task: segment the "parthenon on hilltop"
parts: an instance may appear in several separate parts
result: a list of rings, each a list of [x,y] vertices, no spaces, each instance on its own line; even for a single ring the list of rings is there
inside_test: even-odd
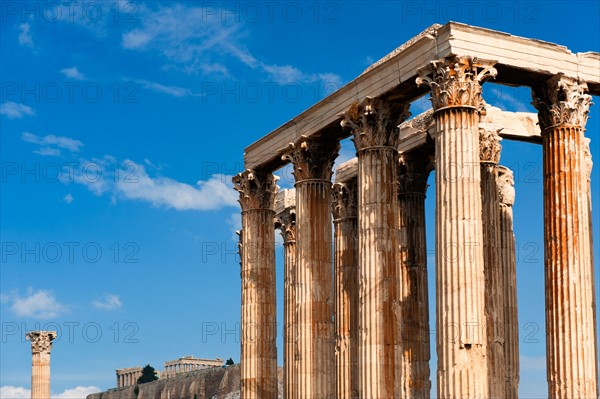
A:
[[[533,142],[542,146],[547,355],[549,398],[598,398],[598,351],[596,326],[590,178],[592,164],[588,138],[584,134],[592,95],[600,95],[600,53],[573,53],[563,46],[457,23],[432,26],[366,70],[362,75],[245,149],[245,171],[233,178],[242,209],[242,229],[240,233],[241,279],[241,398],[277,398],[275,228],[279,228],[284,238],[284,394],[286,398],[425,398],[431,396],[430,348],[424,206],[428,175],[435,169],[435,243],[437,394],[439,398],[517,398],[519,379],[517,314],[515,255],[512,210],[515,195],[511,170],[499,164],[501,139]],[[484,80],[511,86],[530,86],[537,114],[503,112],[485,104],[481,91]],[[358,158],[339,167],[333,183],[333,165],[339,150],[339,140],[352,136]],[[294,166],[295,190],[278,192],[274,172],[289,162]],[[410,103],[429,92],[433,110],[408,120]]]

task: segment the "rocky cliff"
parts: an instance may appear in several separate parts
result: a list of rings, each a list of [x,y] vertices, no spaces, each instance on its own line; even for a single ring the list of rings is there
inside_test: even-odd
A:
[[[88,395],[86,399],[240,399],[240,365],[230,366],[230,367],[201,370],[180,374],[175,377],[157,380],[149,383],[109,390],[104,392]],[[279,373],[279,397],[282,398],[282,388],[281,379],[282,373],[280,368]]]

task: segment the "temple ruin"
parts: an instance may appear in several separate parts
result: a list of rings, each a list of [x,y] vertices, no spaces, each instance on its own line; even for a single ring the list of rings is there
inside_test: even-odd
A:
[[[600,53],[573,53],[563,46],[458,23],[430,27],[376,63],[351,82],[245,149],[245,170],[233,179],[243,211],[240,238],[241,280],[241,398],[277,398],[275,227],[281,231],[284,243],[284,398],[429,398],[433,371],[436,377],[438,398],[518,398],[519,365],[515,246],[512,208],[516,194],[511,170],[499,164],[503,140],[523,141],[542,145],[546,309],[548,397],[556,398],[598,398],[598,351],[596,325],[590,181],[592,163],[585,128],[592,96],[600,94]],[[435,169],[435,270],[436,292],[435,303],[437,370],[430,370],[429,320],[424,206],[428,175]],[[484,103],[481,84],[490,80],[503,85],[530,87],[537,114],[503,112]],[[352,136],[358,157],[340,166],[331,180],[341,140]],[[274,172],[291,162],[296,189],[278,192]],[[411,102],[429,93],[432,110],[409,120]]]

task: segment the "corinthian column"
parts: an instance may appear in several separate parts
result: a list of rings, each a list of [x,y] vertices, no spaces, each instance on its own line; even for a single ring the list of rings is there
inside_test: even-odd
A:
[[[582,148],[583,134],[588,115],[591,97],[585,93],[587,87],[573,79],[558,75],[535,88],[533,105],[539,110],[539,121],[542,132],[544,184],[544,224],[547,346],[547,375],[550,398],[598,398],[598,378],[597,369],[594,276],[591,255],[589,227],[589,216],[584,199],[588,196],[582,180],[584,156]]]
[[[335,394],[335,368],[334,345],[332,264],[331,260],[332,242],[331,216],[330,212],[332,167],[339,150],[338,140],[316,139],[309,139],[302,137],[295,143],[291,143],[284,158],[293,162],[296,192],[297,274],[296,311],[298,346],[296,361],[297,384],[296,389],[298,398],[309,399],[332,398]]]
[[[274,217],[274,200],[277,189],[274,176],[267,172],[246,170],[233,178],[234,188],[239,192],[242,211],[241,254],[242,303],[241,326],[241,398],[246,399],[254,398],[259,399],[267,398],[274,399],[278,396],[277,381],[276,319],[276,293],[274,235],[273,223]]]
[[[50,399],[50,355],[52,347],[52,342],[58,334],[54,331],[33,331],[26,334],[26,339],[31,341],[32,359],[31,399]]]
[[[366,98],[362,103],[353,105],[344,115],[343,125],[351,128],[358,158],[358,188],[359,316],[359,397],[373,399],[394,397],[400,392],[401,382],[402,347],[401,326],[401,271],[397,264],[397,193],[395,188],[398,153],[396,149],[399,132],[398,126],[408,114],[408,105],[388,102],[378,99]]]
[[[497,187],[499,203],[499,224],[500,234],[499,239],[500,251],[499,255],[502,273],[504,292],[504,338],[505,384],[505,398],[510,399],[518,399],[519,373],[519,350],[518,317],[516,278],[516,262],[515,241],[513,227],[513,206],[515,198],[514,180],[512,171],[504,166],[498,166],[498,172]]]
[[[403,355],[401,398],[429,398],[431,389],[429,361],[430,356],[428,290],[426,241],[425,228],[425,196],[427,188],[427,179],[433,166],[429,155],[433,153],[433,148],[428,147],[401,155],[398,174],[399,202],[398,210],[399,230],[399,251],[402,280],[402,329]]]
[[[296,247],[296,225],[295,194],[294,190],[284,190],[278,193],[275,206],[276,210],[275,226],[279,229],[283,239],[284,255],[284,353],[283,393],[284,398],[293,398],[297,397],[295,386],[295,370],[296,334],[295,336],[296,322],[295,314],[296,306],[296,258],[297,254]]]
[[[437,380],[438,398],[483,398],[489,396],[488,367],[488,351],[485,327],[486,322],[484,300],[485,287],[483,247],[480,242],[483,232],[479,156],[479,110],[482,106],[481,84],[483,80],[497,73],[492,67],[466,57],[451,57],[432,62],[430,66],[420,71],[417,84],[427,84],[431,89],[431,96],[436,124],[435,160],[436,164],[436,265],[438,382]]]
[[[498,171],[498,165],[501,150],[500,139],[497,131],[480,128],[479,133],[482,212],[485,286],[485,309],[487,328],[489,394],[488,398],[505,399],[505,393],[506,375],[504,349],[505,341],[504,321],[505,305],[505,292],[503,271],[499,249],[500,238],[498,189],[497,185]]]
[[[342,183],[336,183],[333,187],[333,198],[332,205],[334,229],[334,268],[335,312],[337,392],[336,397],[340,399],[347,399],[358,398],[358,381],[359,377],[358,358],[358,315],[359,309],[358,286],[357,215],[357,181],[355,177],[350,181]]]

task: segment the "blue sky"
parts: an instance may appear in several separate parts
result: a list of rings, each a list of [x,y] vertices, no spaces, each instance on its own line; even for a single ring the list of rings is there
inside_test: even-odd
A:
[[[432,24],[454,20],[565,45],[574,52],[600,50],[600,7],[598,2],[320,2],[287,3],[259,2],[75,2],[1,2],[1,149],[1,314],[0,397],[27,397],[30,383],[30,348],[23,335],[36,328],[58,329],[61,335],[52,353],[52,390],[56,397],[82,397],[88,392],[115,386],[114,369],[150,363],[160,370],[165,361],[188,355],[239,359],[239,316],[240,282],[234,230],[239,226],[237,195],[231,188],[230,177],[243,168],[243,149],[362,72],[366,67]],[[521,398],[546,397],[542,220],[541,149],[536,145],[504,141],[502,163],[516,171],[515,227],[518,252],[518,281],[521,358]],[[487,101],[506,110],[531,111],[529,90],[486,84],[484,93]],[[593,159],[600,159],[598,106],[592,107],[588,128]],[[427,199],[428,247],[434,249],[433,187]],[[600,209],[598,167],[592,173],[593,210]],[[424,111],[429,105],[424,98],[411,107],[414,114]],[[429,256],[431,294],[433,299],[434,279],[433,250]],[[354,152],[346,140],[339,160],[351,158]],[[291,175],[284,170],[281,186],[291,186]],[[282,247],[278,246],[278,277],[281,282]],[[595,239],[595,254],[599,254],[599,239]],[[282,305],[281,283],[277,293]],[[430,314],[434,331],[435,311]]]

